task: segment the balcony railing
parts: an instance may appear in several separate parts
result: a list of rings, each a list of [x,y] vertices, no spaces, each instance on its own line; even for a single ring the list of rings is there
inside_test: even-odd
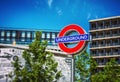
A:
[[[105,65],[105,63],[98,63],[98,65]]]
[[[104,65],[108,62],[110,62],[106,60],[102,62],[100,61],[97,62],[99,66],[100,65]],[[115,61],[118,62],[116,63],[120,64],[120,59]]]
[[[97,45],[91,45],[92,48],[96,47],[100,47]]]
[[[118,27],[120,26],[120,24],[115,24],[117,25],[113,25],[109,26],[111,25],[100,26],[96,27],[92,27],[91,30],[95,30],[108,28],[112,28],[115,27],[113,28]]]
[[[120,52],[108,52],[104,53],[95,53],[91,55],[93,56],[111,56],[116,55],[120,55]]]
[[[92,36],[92,40],[93,39],[105,38],[117,36],[120,36],[120,33],[116,33],[118,34],[114,34],[110,35],[111,34],[107,35],[102,35],[96,36]]]
[[[110,44],[105,44],[95,45],[91,45],[91,48],[100,47],[104,47],[113,46],[120,45],[120,43],[108,43]]]
[[[97,47],[102,47],[106,45],[103,44],[101,44]]]

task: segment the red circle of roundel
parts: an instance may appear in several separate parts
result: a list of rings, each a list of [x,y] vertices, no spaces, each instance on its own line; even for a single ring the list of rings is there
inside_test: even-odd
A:
[[[58,43],[58,45],[61,49],[63,51],[69,54],[73,54],[78,52],[82,50],[84,47],[86,42],[85,41],[82,41],[78,42],[78,43],[75,47],[71,48],[66,47],[64,43]],[[74,24],[70,24],[72,25],[69,25],[62,29],[63,30],[59,33],[58,37],[62,37],[65,36],[66,33],[72,30],[73,32],[73,30],[78,32],[79,34],[83,34],[87,33],[83,30],[85,29],[83,29],[79,26]]]

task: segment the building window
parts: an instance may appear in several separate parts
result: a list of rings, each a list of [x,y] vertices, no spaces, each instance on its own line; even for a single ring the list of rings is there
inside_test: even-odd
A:
[[[50,33],[47,33],[47,38],[50,38]]]
[[[22,32],[22,37],[25,37],[25,32]]]
[[[50,43],[50,40],[47,40],[48,43]]]
[[[98,28],[101,29],[103,28],[103,22],[101,21],[99,22],[98,23]]]
[[[55,43],[55,40],[52,40],[52,43]]]
[[[12,41],[15,41],[15,38],[13,36]]]
[[[42,33],[42,38],[45,38],[45,33]]]
[[[96,23],[92,23],[94,24],[91,24],[91,30],[95,30],[96,28]]]
[[[20,40],[24,42],[26,40],[23,38]]]
[[[107,28],[110,26],[110,21],[105,21],[104,27]]]
[[[26,39],[27,42],[31,42],[31,40],[30,39]]]
[[[118,34],[118,30],[114,30],[113,33],[114,36],[117,36]]]
[[[35,38],[36,34],[37,33],[33,32],[33,38]]]
[[[10,36],[10,32],[8,30],[7,35],[8,38]]]
[[[53,40],[55,37],[55,33],[53,33],[52,36]]]
[[[4,36],[5,35],[3,30],[1,33],[1,36]]]
[[[0,40],[3,41],[4,39],[5,38],[1,38]]]
[[[33,42],[36,40],[32,39],[32,43]]]
[[[30,38],[30,32],[27,32],[27,37]]]
[[[113,28],[115,26],[117,26],[117,19],[113,19],[115,20],[112,20],[112,24]]]
[[[12,32],[12,37],[15,37],[16,35],[15,31]]]
[[[32,38],[35,38],[35,32],[32,32]]]
[[[8,41],[10,41],[10,38],[5,39]]]

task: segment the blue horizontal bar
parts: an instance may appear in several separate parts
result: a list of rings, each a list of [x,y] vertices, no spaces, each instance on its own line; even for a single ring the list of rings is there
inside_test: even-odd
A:
[[[89,40],[89,35],[87,34],[84,34],[80,35],[68,36],[55,38],[55,43],[65,43],[70,42],[83,41]]]

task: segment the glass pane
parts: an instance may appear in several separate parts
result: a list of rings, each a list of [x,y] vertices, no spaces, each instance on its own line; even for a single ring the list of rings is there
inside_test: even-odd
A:
[[[15,37],[16,35],[16,33],[14,32],[12,32],[12,37]]]
[[[27,32],[27,37],[30,38],[30,32]]]
[[[50,38],[50,33],[47,33],[47,38]]]
[[[8,30],[7,34],[8,38],[10,36],[10,32]]]
[[[4,31],[2,31],[1,34],[1,36],[4,36]]]
[[[25,32],[22,32],[22,37],[25,37]]]
[[[5,39],[8,41],[10,41],[10,38]]]
[[[55,38],[55,33],[53,33],[52,36],[52,38]]]
[[[45,34],[43,32],[42,34],[42,38],[45,38]]]

